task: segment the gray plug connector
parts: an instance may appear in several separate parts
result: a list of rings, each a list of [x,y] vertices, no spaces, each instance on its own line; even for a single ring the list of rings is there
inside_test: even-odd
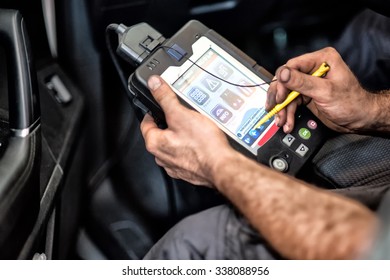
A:
[[[122,24],[118,25],[115,31],[119,36],[119,43],[117,49],[117,54],[131,64],[136,67],[141,64],[144,59],[159,46],[165,41],[165,37],[145,22],[128,27]]]

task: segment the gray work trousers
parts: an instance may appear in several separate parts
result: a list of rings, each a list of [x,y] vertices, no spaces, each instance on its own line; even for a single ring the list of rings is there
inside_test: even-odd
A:
[[[226,259],[280,259],[280,256],[273,251],[261,237],[235,209],[229,205],[220,205],[190,216],[181,221],[175,226],[161,239],[154,246],[143,259],[163,259],[167,260],[182,259],[188,260],[193,259],[207,259],[211,260]]]

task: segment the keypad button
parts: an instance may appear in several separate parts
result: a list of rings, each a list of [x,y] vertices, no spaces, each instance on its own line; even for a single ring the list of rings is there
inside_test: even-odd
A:
[[[317,122],[313,120],[309,120],[307,123],[307,126],[310,127],[308,128],[313,130],[317,128]]]
[[[310,139],[311,135],[311,131],[310,133],[309,129],[305,128],[300,128],[302,129],[299,129],[298,133],[301,138],[305,140],[306,140]]]
[[[300,144],[298,148],[297,148],[295,152],[302,157],[304,157],[309,150],[309,149],[306,145],[302,144]]]
[[[286,172],[288,169],[288,164],[286,160],[282,158],[274,158],[271,163],[272,167],[277,170],[281,172]]]
[[[292,145],[296,138],[290,134],[288,134],[283,138],[282,142],[286,145],[290,147]]]

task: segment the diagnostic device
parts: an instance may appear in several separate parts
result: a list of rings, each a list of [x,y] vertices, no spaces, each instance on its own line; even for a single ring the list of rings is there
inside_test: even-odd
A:
[[[275,123],[273,117],[259,127],[255,126],[266,113],[265,104],[268,88],[273,76],[268,71],[222,36],[197,20],[191,20],[176,33],[168,39],[146,23],[142,23],[129,27],[119,25],[116,30],[119,35],[119,44],[116,52],[126,60],[136,67],[128,80],[129,98],[146,113],[150,113],[162,128],[165,124],[164,113],[159,105],[153,98],[147,86],[147,81],[151,75],[160,75],[170,86],[185,106],[195,110],[213,120],[216,124],[227,136],[232,146],[239,151],[261,163],[268,165],[272,168],[295,176],[321,146],[326,138],[326,128],[310,111],[303,107],[297,111],[295,128],[290,134],[286,134]]]

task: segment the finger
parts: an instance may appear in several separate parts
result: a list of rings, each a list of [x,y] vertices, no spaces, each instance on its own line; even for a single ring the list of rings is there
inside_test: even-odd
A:
[[[173,168],[168,164],[164,161],[157,157],[155,157],[155,160],[156,164],[164,169],[168,176],[174,179],[179,179],[178,173],[177,172],[175,168]]]
[[[180,179],[180,178],[177,173],[174,169],[166,168],[164,168],[168,176],[174,179]]]
[[[166,162],[157,157],[155,157],[155,161],[157,165],[165,169],[166,168],[168,167],[168,164],[164,163]]]
[[[280,127],[284,126],[284,125],[286,122],[286,109],[285,109],[281,110],[281,111],[277,113],[276,124],[276,125]]]
[[[141,133],[145,141],[146,147],[149,152],[153,154],[155,154],[157,146],[157,141],[158,143],[157,137],[158,137],[157,133],[161,133],[161,131],[158,127],[153,118],[153,117],[148,114],[146,114],[140,125],[140,127]]]
[[[179,105],[179,101],[176,95],[165,81],[160,77],[156,75],[154,75],[149,78],[148,82],[148,86],[154,98],[159,104],[163,110],[165,112],[166,112],[178,106]]]
[[[289,60],[286,64],[288,67],[299,70],[301,72],[310,74],[314,72],[322,63],[326,61],[331,64],[334,64],[335,60],[339,59],[339,56],[334,48],[328,47],[315,52],[307,53]],[[330,58],[333,61],[329,61]]]
[[[277,86],[277,90],[275,98],[276,104],[280,104],[281,103],[286,99],[288,95],[291,91],[290,89],[286,88],[286,86],[282,83],[278,83]]]
[[[153,130],[155,128],[157,128],[157,124],[155,122],[153,118],[150,114],[145,114],[145,115],[140,125],[140,127],[142,135],[144,135],[148,133],[148,131]]]
[[[267,98],[265,103],[265,107],[266,111],[270,111],[277,103],[276,102],[276,97],[277,87],[276,76],[274,76],[273,81],[274,82],[271,82],[269,87],[267,91]]]
[[[297,102],[292,102],[287,107],[285,111],[286,111],[286,122],[283,127],[283,131],[286,133],[290,133],[293,129],[295,125],[295,115],[298,104]]]
[[[322,89],[327,88],[325,79],[319,77],[315,77],[301,72],[295,69],[290,68],[286,66],[283,66],[283,69],[280,70],[278,74],[278,81],[286,88],[297,91],[302,94],[309,97],[314,98],[321,96]]]
[[[285,84],[279,81],[280,77],[281,77],[286,80],[287,80],[291,77],[286,77],[286,73],[288,75],[290,75],[290,72],[285,70],[287,69],[284,64],[284,66],[279,67],[276,73],[276,75],[278,78],[279,83],[277,85],[277,89],[276,100],[277,104],[279,104],[283,102],[287,97],[288,93],[292,91],[288,89],[289,88],[286,88]]]
[[[277,126],[278,126],[278,116],[276,113],[273,117],[274,124]]]

